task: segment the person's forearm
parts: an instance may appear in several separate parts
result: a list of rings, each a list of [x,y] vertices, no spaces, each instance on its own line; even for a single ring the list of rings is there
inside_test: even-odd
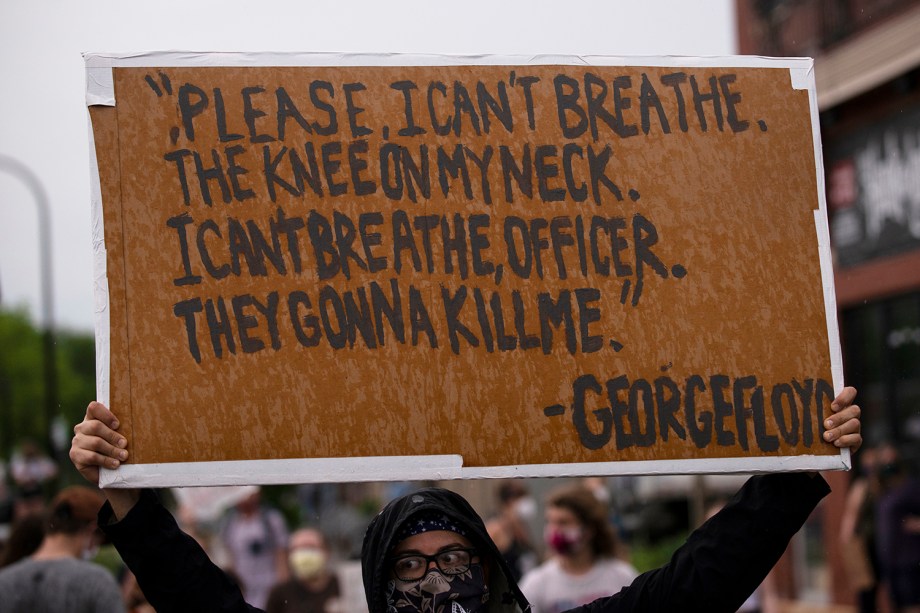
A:
[[[701,606],[709,599],[712,610],[735,610],[761,583],[784,551],[790,539],[801,527],[820,500],[830,491],[822,477],[816,473],[800,474],[787,473],[762,475],[749,480],[738,494],[714,517],[692,534],[685,545],[669,564],[679,576],[689,577],[690,581],[678,583],[688,590],[684,602],[704,596],[697,601]]]
[[[137,503],[140,497],[140,490],[136,489],[127,489],[107,488],[102,490],[110,504],[117,520],[121,521]]]

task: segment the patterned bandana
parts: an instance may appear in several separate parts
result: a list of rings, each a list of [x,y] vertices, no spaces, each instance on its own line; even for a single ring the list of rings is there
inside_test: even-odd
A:
[[[453,532],[462,536],[466,537],[467,533],[463,529],[444,514],[433,511],[428,511],[417,514],[405,521],[397,531],[393,542],[397,543],[409,537],[430,531],[444,530]]]
[[[489,591],[485,581],[483,567],[478,563],[472,563],[468,571],[459,575],[446,576],[434,568],[421,580],[413,582],[404,582],[397,580],[390,580],[387,585],[387,613],[477,613],[485,610],[485,605],[489,597]]]

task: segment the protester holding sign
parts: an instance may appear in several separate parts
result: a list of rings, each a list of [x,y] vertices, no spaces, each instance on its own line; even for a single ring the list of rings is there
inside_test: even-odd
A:
[[[430,488],[395,499],[372,521],[365,536],[362,558],[365,589],[370,613],[422,611],[497,611],[522,612],[530,608],[478,515],[461,496],[446,490]],[[666,566],[643,574],[620,592],[577,609],[581,611],[735,611],[767,574],[818,502],[830,491],[825,481],[817,475],[797,473],[754,476],[722,511],[692,534]],[[109,536],[157,610],[252,611],[239,590],[192,539],[180,531],[175,521],[148,490],[106,489],[107,504],[100,513],[100,525]],[[100,467],[115,469],[128,459],[127,440],[118,431],[119,421],[104,405],[90,402],[83,422],[77,425],[69,457],[85,479],[98,484]],[[855,451],[862,442],[855,388],[845,388],[830,405],[833,412],[826,420],[825,442]]]

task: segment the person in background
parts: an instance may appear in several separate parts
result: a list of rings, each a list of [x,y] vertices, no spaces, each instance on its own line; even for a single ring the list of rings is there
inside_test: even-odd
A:
[[[269,594],[265,613],[332,613],[336,610],[340,592],[338,579],[330,567],[330,554],[327,542],[322,533],[315,529],[303,528],[292,533],[289,539],[287,552],[290,578],[275,585]]]
[[[548,560],[521,579],[521,589],[533,607],[534,613],[559,613],[591,602],[607,594],[615,593],[635,579],[639,574],[629,563],[617,557],[617,538],[607,519],[606,507],[592,491],[581,485],[574,485],[554,490],[548,497],[545,515],[545,542],[553,554]]]
[[[101,541],[95,518],[103,503],[103,498],[98,491],[82,486],[73,486],[63,490],[52,500],[45,528],[45,537],[34,554],[0,570],[0,608],[6,613],[34,613],[40,611],[76,613],[123,613],[125,609],[119,587],[115,579],[107,569],[86,560],[92,558]]]
[[[278,510],[262,504],[260,490],[256,490],[237,504],[229,513],[220,531],[221,541],[229,556],[229,567],[241,581],[243,592],[248,602],[260,608],[265,607],[271,586],[288,577],[286,546],[288,535],[284,519]]]
[[[536,566],[537,558],[531,541],[528,523],[536,515],[536,502],[530,495],[525,485],[519,480],[507,480],[500,484],[497,491],[500,505],[498,514],[485,524],[488,532],[511,569],[515,580],[520,580],[523,575]]]
[[[14,522],[24,517],[32,515],[44,515],[47,510],[46,498],[43,487],[35,484],[28,486],[15,488],[13,501],[12,518]]]
[[[36,442],[30,439],[24,439],[19,443],[10,460],[10,474],[13,485],[13,496],[12,517],[13,521],[31,514],[41,514],[45,512],[49,486],[58,473],[58,468],[56,463],[44,453]]]
[[[875,525],[875,514],[878,498],[883,492],[883,484],[879,476],[880,448],[871,447],[863,450],[847,493],[840,524],[840,540],[845,566],[847,585],[855,593],[858,613],[876,613],[880,580],[880,570],[876,546]]]
[[[10,461],[10,471],[13,481],[19,489],[29,490],[42,486],[47,482],[57,476],[58,470],[57,464],[49,457],[43,453],[36,442],[30,439],[25,439],[20,444],[18,448],[13,454]]]
[[[879,496],[876,514],[876,542],[879,558],[895,613],[920,613],[920,478],[911,474],[904,459],[892,447],[892,452],[879,456],[885,458],[878,469],[885,486],[884,493]]]

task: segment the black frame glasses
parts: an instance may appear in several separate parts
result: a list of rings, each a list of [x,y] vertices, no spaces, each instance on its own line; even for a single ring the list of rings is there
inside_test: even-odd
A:
[[[422,580],[427,573],[430,565],[433,561],[439,572],[446,576],[454,576],[467,572],[470,567],[473,558],[478,555],[476,550],[472,548],[451,548],[432,555],[427,555],[419,553],[411,553],[393,557],[392,566],[394,574],[399,580],[409,582]],[[416,561],[417,567],[411,564]]]

